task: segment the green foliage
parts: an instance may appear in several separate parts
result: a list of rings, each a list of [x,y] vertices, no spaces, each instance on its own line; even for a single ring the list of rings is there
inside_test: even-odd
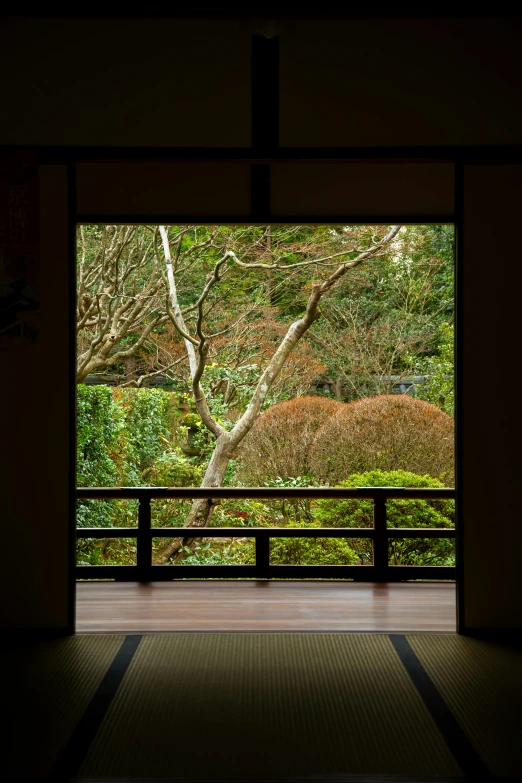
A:
[[[115,458],[119,437],[124,424],[124,413],[114,401],[111,388],[101,386],[89,387],[84,385],[79,385],[77,395],[77,486],[117,486],[119,482],[118,464]],[[78,502],[77,521],[79,527],[103,527],[112,525],[113,510],[111,504],[83,500]]]
[[[206,366],[202,381],[202,385],[205,391],[212,413],[219,423],[225,426],[229,423],[227,417],[231,406],[238,407],[243,410],[249,402],[251,391],[260,377],[259,367],[257,363],[248,363],[233,367],[221,366],[215,362]]]
[[[153,463],[165,450],[165,444],[172,429],[172,395],[166,392],[150,389],[121,389],[102,386],[87,386],[80,383],[77,394],[77,437],[78,441],[77,462],[77,482],[79,486],[117,486],[141,483],[143,471],[150,469]]]
[[[170,393],[153,389],[125,389],[78,385],[78,418],[77,486],[166,486],[199,485],[203,470],[186,458],[171,442],[174,417],[173,397]],[[114,501],[82,500],[77,503],[77,523],[79,527],[116,527],[137,525],[138,504],[136,500],[120,500]],[[128,564],[132,555],[132,545],[125,540],[101,542],[94,540],[79,541],[77,552],[83,562],[99,564],[112,562]],[[170,524],[174,511],[180,511],[169,506],[165,508],[155,507],[156,516],[154,524]]]
[[[203,468],[184,456],[178,449],[168,448],[153,464],[149,470],[144,473],[144,485],[153,486],[181,487],[186,486],[200,486],[203,475]],[[152,514],[152,526],[157,527],[180,527],[184,522],[190,506],[190,502],[177,499],[158,499],[153,501],[151,506]]]
[[[137,474],[136,478],[141,481],[141,473],[151,467],[153,463],[163,452],[172,432],[173,420],[172,394],[157,389],[122,389],[114,388],[113,393],[114,400],[124,412],[125,418],[123,430],[124,438],[121,445],[125,455],[125,460],[127,464],[132,466]]]
[[[209,522],[209,527],[266,527],[274,524],[273,511],[266,502],[252,500],[230,499],[224,499],[217,505]]]
[[[398,500],[387,501],[387,520],[388,528],[453,528],[455,524],[454,500]],[[390,542],[390,563],[397,565],[454,565],[454,545],[451,539],[430,539],[397,539]],[[325,527],[368,528],[373,527],[373,500],[345,500],[325,499],[318,501],[314,513],[318,522]],[[435,488],[444,486],[441,482],[427,475],[421,476],[405,471],[387,471],[375,470],[365,473],[353,474],[345,481],[336,485],[342,487],[420,487]],[[352,545],[362,564],[372,563],[372,547],[369,539],[360,539]]]
[[[76,554],[77,565],[136,565],[136,539],[126,538],[108,539],[79,539],[77,543]]]
[[[195,427],[199,428],[203,425],[201,419],[198,414],[194,413],[189,413],[182,417],[179,423],[179,425],[188,429],[197,428]]]
[[[111,388],[101,386],[90,387],[79,384],[77,398],[77,479],[79,486],[113,486],[117,482],[118,476],[117,466],[111,455],[116,447],[125,420],[123,412],[114,401]]]
[[[418,387],[417,396],[437,406],[450,415],[454,416],[454,327],[452,323],[443,323],[440,329],[440,341],[437,353],[417,362],[415,369],[415,374],[427,376],[427,381]]]
[[[168,448],[157,458],[149,469],[144,472],[143,477],[146,482],[145,486],[164,486],[171,487],[194,486],[199,486],[203,475],[203,468],[187,458],[177,450],[172,448]]]
[[[390,394],[394,382],[392,376],[406,377],[421,374],[416,365],[422,359],[436,355],[442,336],[443,325],[453,318],[454,231],[452,226],[408,226],[402,228],[394,249],[358,268],[354,274],[342,279],[332,294],[323,300],[321,307],[324,317],[312,328],[323,350],[322,355],[327,364],[329,377],[345,377],[345,393],[351,399],[360,399],[370,394]]]
[[[179,551],[182,558],[183,565],[251,565],[255,564],[255,550],[253,540],[243,541],[238,541],[235,539],[222,541],[202,539],[191,546],[185,546]]]
[[[345,539],[304,537],[300,538],[280,538],[270,539],[270,564],[307,565],[347,565],[356,563],[358,559],[356,554]],[[302,522],[293,522],[288,525],[289,528],[307,528],[309,524]]]
[[[312,502],[307,498],[303,498],[287,499],[283,498],[280,500],[275,499],[265,501],[266,505],[271,511],[272,520],[271,524],[277,526],[292,526],[292,524],[308,523],[312,523]],[[316,486],[318,485],[312,475],[308,473],[303,476],[289,477],[283,478],[279,476],[273,480],[265,482],[264,486],[278,488],[294,488]]]

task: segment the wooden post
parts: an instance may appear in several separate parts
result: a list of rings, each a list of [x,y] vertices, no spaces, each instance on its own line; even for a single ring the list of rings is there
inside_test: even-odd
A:
[[[270,562],[269,561],[269,549],[270,541],[268,531],[255,536],[256,548],[255,550],[256,554],[256,578],[268,578]]]
[[[388,569],[388,542],[386,512],[386,496],[379,493],[374,497],[374,525],[375,533],[373,549],[375,573],[374,581],[387,581],[386,577],[386,573]]]
[[[152,563],[152,540],[150,535],[151,525],[151,497],[140,494],[139,499],[138,525],[137,538],[137,565],[138,569],[147,569],[151,567]]]

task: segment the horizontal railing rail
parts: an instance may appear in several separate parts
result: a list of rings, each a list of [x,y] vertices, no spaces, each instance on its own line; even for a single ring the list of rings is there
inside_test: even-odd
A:
[[[389,565],[388,542],[395,539],[455,538],[455,528],[397,528],[387,526],[386,502],[393,499],[455,500],[454,488],[359,487],[355,488],[277,488],[255,487],[251,488],[155,487],[92,487],[77,489],[77,499],[115,500],[126,499],[139,500],[137,527],[117,527],[77,528],[77,539],[136,538],[136,565],[77,565],[76,576],[80,579],[115,579],[121,581],[158,581],[189,578],[251,578],[255,579],[288,578],[353,579],[359,581],[391,582],[412,579],[455,580],[455,566],[411,566]],[[199,499],[213,500],[222,499],[371,499],[374,504],[374,526],[366,528],[331,528],[315,527],[297,528],[275,527],[152,527],[151,501],[155,499]],[[270,538],[293,538],[315,537],[326,538],[367,538],[373,541],[373,565],[275,565],[270,563]],[[152,538],[246,538],[255,540],[255,565],[153,565],[152,560]]]
[[[253,487],[218,487],[214,488],[204,487],[92,487],[77,489],[77,498],[82,499],[119,499],[160,498],[181,499],[214,498],[224,499],[233,498],[253,499],[257,498],[280,499],[312,498],[319,499],[329,498],[342,499],[351,498],[356,499],[365,498],[442,499],[455,499],[455,490],[451,488],[373,487],[340,488],[336,487],[303,487],[293,488]]]

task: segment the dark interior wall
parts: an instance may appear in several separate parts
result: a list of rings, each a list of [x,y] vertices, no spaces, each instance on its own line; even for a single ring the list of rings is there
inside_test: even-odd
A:
[[[409,218],[426,215],[447,216],[451,222],[454,212],[454,167],[453,163],[397,162],[378,162],[322,163],[300,162],[271,163],[270,170],[271,212],[274,218],[296,214],[305,216],[348,215],[352,217],[394,215]],[[251,212],[250,193],[250,164],[243,162],[195,162],[127,160],[123,161],[84,161],[77,166],[77,207],[79,215],[96,215],[109,219],[119,214],[144,217],[165,214],[197,216],[219,214],[225,218],[230,215],[248,218]]]
[[[202,22],[153,19],[56,20],[11,18],[1,26],[0,45],[3,73],[10,76],[4,80],[4,106],[9,106],[10,122],[2,124],[0,144],[55,145],[249,146],[250,142],[250,38],[235,22]]]
[[[212,214],[246,216],[250,215],[250,165],[244,162],[184,162],[163,160],[153,161],[140,161],[82,162],[76,168],[77,190],[77,208],[79,214],[113,215],[117,214],[140,215],[182,215],[203,216]]]
[[[433,215],[447,215],[451,219],[454,212],[454,167],[453,163],[407,162],[382,162],[360,161],[347,163],[331,162],[287,162],[275,163],[271,167],[272,212],[274,216],[291,214],[312,215],[350,215],[354,217],[382,215],[412,216]]]
[[[335,24],[314,20],[297,25],[281,38],[281,87],[284,97],[281,106],[281,145],[314,146],[361,146],[519,143],[521,138],[522,108],[520,93],[522,82],[522,50],[520,43],[522,20],[469,19],[463,20],[367,19]]]
[[[0,143],[11,144],[250,146],[250,34],[263,29],[260,23],[161,19],[52,19],[4,18],[0,34],[0,57],[3,61],[3,105],[9,108],[9,122],[1,124]],[[522,123],[522,76],[521,19],[429,20],[400,19],[376,20],[277,22],[274,29],[280,31],[281,115],[281,145],[325,145],[356,146],[520,143]]]
[[[156,20],[51,20],[10,18],[1,26],[0,41],[6,121],[0,126],[0,145],[246,146],[250,144],[250,55],[251,23]],[[393,21],[281,24],[281,142],[285,145],[373,145],[522,144],[519,21]],[[8,561],[2,570],[3,596],[10,596],[3,617],[4,627],[65,628],[68,614],[67,577],[68,504],[65,477],[72,466],[69,442],[67,331],[67,176],[63,166],[41,166],[42,334],[31,354],[2,354],[3,370],[18,382],[2,386],[3,435],[10,448],[2,451],[2,549]],[[465,374],[463,407],[465,412],[464,470],[465,502],[466,624],[477,627],[521,627],[522,619],[517,604],[521,525],[515,481],[520,464],[517,429],[474,388],[486,365],[503,369],[519,345],[515,321],[502,335],[502,353],[486,328],[482,303],[487,293],[488,324],[506,322],[505,301],[510,301],[516,319],[515,291],[509,273],[516,248],[494,243],[506,226],[504,205],[515,226],[521,194],[514,168],[506,167],[497,175],[480,167],[468,171],[466,185],[465,287],[478,298],[468,299],[463,315]],[[274,164],[272,186],[274,214],[288,211],[309,214],[334,209],[356,216],[391,209],[402,215],[452,210],[451,165],[415,167],[381,168],[286,163]],[[189,188],[191,213],[248,214],[248,167],[237,163],[176,168],[144,163],[136,180],[123,168],[107,190],[92,164],[77,169],[83,210],[96,209],[92,190],[99,186],[99,208],[121,212],[146,201],[152,213],[165,200],[168,209],[178,210],[182,189]],[[501,523],[505,544],[494,565],[507,564],[500,578],[483,578],[491,562],[491,547],[485,536],[498,509],[496,489],[486,486],[480,452],[512,476],[505,488]],[[475,276],[475,268],[486,268],[485,247],[505,270],[494,278],[494,298],[486,274]],[[43,369],[53,367],[53,387],[42,385]],[[482,246],[479,231],[485,220],[489,226]],[[45,516],[45,539],[40,535]],[[484,356],[482,340],[490,347]]]
[[[520,292],[522,288],[522,254],[516,237],[522,209],[522,165],[514,166],[465,166],[464,178],[463,269],[463,350],[461,359],[463,368],[463,400],[462,413],[464,459],[465,611],[466,623],[469,628],[522,627],[522,591],[519,583],[522,570],[522,514],[520,501],[522,414],[516,380],[520,337]],[[476,381],[487,376],[489,380],[483,386]]]
[[[65,166],[39,166],[40,233],[41,331],[38,344],[0,353],[4,377],[0,389],[2,447],[0,472],[2,488],[0,503],[2,565],[0,569],[1,592],[3,601],[1,625],[6,628],[37,629],[61,629],[68,624],[68,478],[72,463],[69,452],[70,413],[68,388],[70,367],[68,361],[69,331],[68,278],[67,170]],[[44,382],[51,372],[53,383]]]

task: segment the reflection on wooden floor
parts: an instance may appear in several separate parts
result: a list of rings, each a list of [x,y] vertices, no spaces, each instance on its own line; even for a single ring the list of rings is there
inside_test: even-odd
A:
[[[456,632],[455,587],[454,583],[372,583],[289,581],[192,581],[143,583],[105,582],[78,582],[77,587],[77,613],[76,628],[78,632],[142,633],[164,631],[234,631],[383,632]]]

